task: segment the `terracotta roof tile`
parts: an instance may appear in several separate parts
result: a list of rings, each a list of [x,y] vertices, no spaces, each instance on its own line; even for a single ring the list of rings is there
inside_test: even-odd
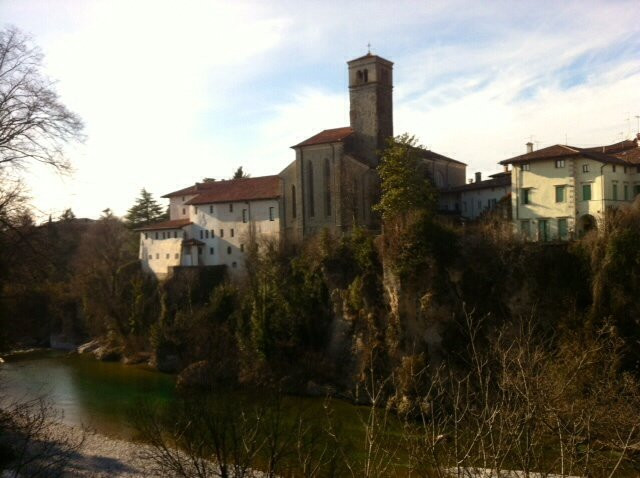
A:
[[[205,182],[203,183],[197,183],[193,185],[167,194],[162,196],[164,198],[169,198],[175,196],[180,196],[193,195],[207,190],[213,187],[212,185],[217,182]]]
[[[193,223],[188,219],[178,219],[176,220],[172,220],[160,222],[139,228],[136,229],[136,231],[150,231],[172,229],[179,229]]]
[[[195,205],[225,202],[245,201],[265,199],[272,199],[280,197],[281,193],[281,184],[280,176],[268,176],[221,181],[206,183],[208,188],[184,204]]]
[[[620,164],[624,166],[627,162],[611,154],[606,154],[597,150],[603,148],[583,148],[557,144],[548,147],[501,161],[500,164],[517,164],[541,160],[545,160],[564,157],[583,157],[593,159],[605,163]]]
[[[291,147],[294,148],[305,146],[338,142],[342,141],[353,134],[353,129],[350,127],[340,127],[342,128],[327,129],[311,137],[296,145]]]
[[[573,156],[581,154],[578,149],[563,145],[553,145],[532,152],[510,158],[499,162],[504,165],[504,164],[528,162],[534,160],[556,158],[556,157]]]

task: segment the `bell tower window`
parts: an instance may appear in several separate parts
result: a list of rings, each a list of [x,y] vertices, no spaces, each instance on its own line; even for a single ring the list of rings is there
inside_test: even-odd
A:
[[[365,69],[363,73],[363,80],[365,83],[368,82],[368,69]]]

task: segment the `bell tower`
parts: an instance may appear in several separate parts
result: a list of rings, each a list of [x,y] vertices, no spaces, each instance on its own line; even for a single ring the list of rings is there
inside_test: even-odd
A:
[[[393,107],[392,94],[393,84],[392,79],[393,63],[369,52],[364,56],[348,62],[350,101],[350,124],[354,132],[353,146],[354,152],[367,162],[372,167],[376,167],[379,160],[378,152],[385,147],[386,139],[393,136]]]

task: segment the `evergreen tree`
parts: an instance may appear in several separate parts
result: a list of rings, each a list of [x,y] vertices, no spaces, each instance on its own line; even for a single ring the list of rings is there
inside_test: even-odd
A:
[[[62,214],[59,219],[62,221],[70,221],[76,218],[76,217],[71,208],[67,208]]]
[[[239,166],[235,172],[232,179],[239,179],[246,178],[250,177],[250,175],[245,173],[244,174],[243,167],[241,166]]]
[[[150,193],[143,188],[139,197],[134,204],[128,211],[125,220],[128,227],[132,228],[136,228],[148,225],[162,220],[166,220],[169,217],[160,204],[154,199]]]

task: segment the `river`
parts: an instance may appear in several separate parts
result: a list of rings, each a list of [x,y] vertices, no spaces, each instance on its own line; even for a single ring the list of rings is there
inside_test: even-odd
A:
[[[100,433],[115,437],[129,439],[134,436],[135,431],[130,424],[130,412],[142,399],[159,403],[168,402],[174,398],[175,377],[137,366],[126,366],[119,363],[101,362],[89,357],[57,351],[46,350],[13,355],[5,358],[5,363],[0,365],[0,395],[6,399],[17,400],[46,396],[57,410],[63,413],[62,421],[69,425],[85,425]]]

